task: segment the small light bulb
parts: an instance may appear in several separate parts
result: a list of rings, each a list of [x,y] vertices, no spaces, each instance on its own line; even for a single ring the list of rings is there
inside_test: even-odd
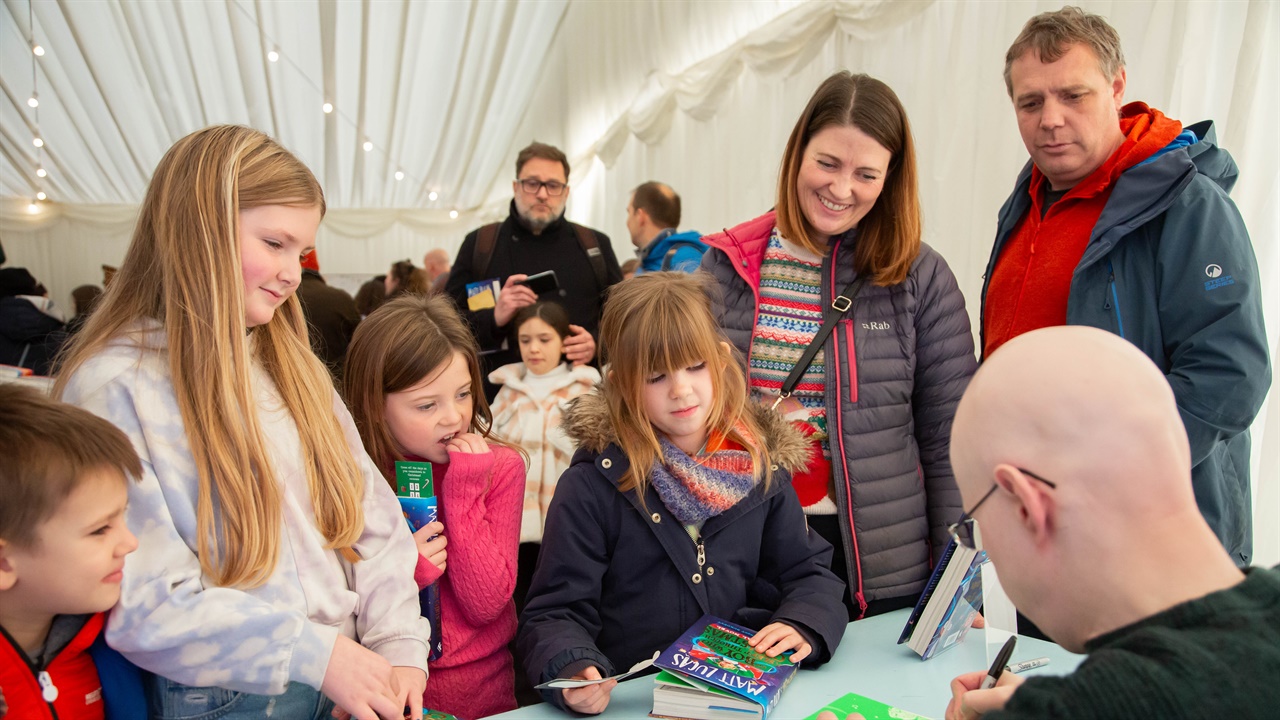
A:
[[[37,177],[41,178],[45,178],[47,175],[47,171],[43,167],[39,167],[36,171]]]
[[[366,140],[363,144],[364,151],[368,152],[373,149],[373,142]]]
[[[39,207],[35,201],[33,201],[28,205],[27,209],[29,213],[34,214],[39,213]]]
[[[437,200],[439,196],[436,191],[431,191],[428,195],[428,199],[433,202]]]
[[[41,45],[37,44],[32,47],[33,53],[37,56],[42,56],[46,53],[44,49]]]
[[[325,114],[329,114],[333,112],[334,106],[330,102],[325,102],[322,107],[322,109]]]
[[[39,192],[38,192],[36,196],[37,200],[43,201],[47,199],[47,195],[45,192],[41,191]]]
[[[31,97],[28,99],[27,103],[29,107],[34,108],[38,107],[39,101],[37,96],[34,92]]]
[[[35,147],[40,148],[44,146],[44,142],[42,138],[38,137],[33,138],[33,144]]]
[[[279,59],[279,53],[273,49],[267,53],[267,57],[270,62],[277,62]]]
[[[394,175],[396,181],[402,181],[405,175],[403,171],[397,170]]]
[[[451,219],[455,219],[457,218],[459,214],[457,210],[451,210],[449,214],[449,215]]]

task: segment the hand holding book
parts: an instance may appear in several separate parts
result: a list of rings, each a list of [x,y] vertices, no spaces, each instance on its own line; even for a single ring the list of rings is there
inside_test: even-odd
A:
[[[443,534],[444,530],[443,524],[437,521],[428,523],[414,533],[413,536],[421,556],[425,558],[442,573],[446,570],[447,562],[447,540]]]

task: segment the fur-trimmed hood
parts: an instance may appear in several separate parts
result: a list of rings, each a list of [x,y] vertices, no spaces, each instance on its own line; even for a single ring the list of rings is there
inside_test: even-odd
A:
[[[579,448],[598,454],[618,439],[610,418],[607,403],[603,396],[603,384],[598,384],[593,392],[581,396],[570,402],[563,416],[562,428]],[[813,446],[801,431],[794,427],[780,415],[766,406],[748,401],[748,410],[762,430],[764,446],[774,464],[792,473],[805,467],[809,460]]]

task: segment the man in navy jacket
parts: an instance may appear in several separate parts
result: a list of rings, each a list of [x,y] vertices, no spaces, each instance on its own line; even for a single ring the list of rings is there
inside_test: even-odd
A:
[[[1252,553],[1249,428],[1261,406],[1271,380],[1256,259],[1242,218],[1228,195],[1238,171],[1228,152],[1218,147],[1211,121],[1186,126],[1141,103],[1124,104],[1126,77],[1118,34],[1101,17],[1069,7],[1032,17],[1006,55],[1005,80],[1030,159],[999,214],[997,233],[983,288],[982,333],[984,360],[1012,337],[1046,326],[1088,325],[1116,333],[1139,347],[1166,374],[1191,443],[1195,500],[1208,523],[1239,567],[1248,566]]]

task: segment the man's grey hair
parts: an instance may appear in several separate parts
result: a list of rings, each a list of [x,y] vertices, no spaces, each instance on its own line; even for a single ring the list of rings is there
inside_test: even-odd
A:
[[[1090,49],[1098,59],[1101,72],[1109,80],[1114,79],[1125,65],[1119,34],[1101,16],[1089,13],[1075,6],[1065,6],[1061,10],[1039,14],[1028,21],[1017,38],[1007,51],[1004,72],[1004,78],[1008,94],[1012,99],[1011,65],[1027,51],[1034,51],[1042,63],[1056,62],[1070,50],[1071,45],[1080,44]]]

